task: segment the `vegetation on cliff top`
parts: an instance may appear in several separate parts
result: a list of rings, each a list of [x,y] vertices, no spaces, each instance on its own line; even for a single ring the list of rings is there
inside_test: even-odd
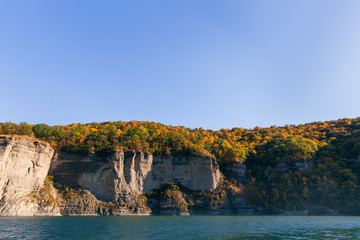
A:
[[[26,135],[49,142],[55,149],[63,151],[89,153],[95,152],[112,151],[118,149],[149,152],[156,154],[190,153],[200,155],[211,155],[215,157],[223,170],[234,161],[241,162],[245,161],[248,169],[248,181],[242,183],[244,188],[244,196],[255,206],[259,206],[267,212],[275,212],[283,210],[296,211],[314,208],[319,209],[336,209],[342,213],[360,214],[360,118],[332,121],[277,127],[246,129],[241,128],[223,129],[216,131],[199,128],[193,129],[177,126],[168,126],[158,123],[144,121],[91,123],[87,124],[74,124],[62,126],[49,126],[45,124],[32,125],[25,123],[18,124],[10,123],[0,123],[0,134]],[[307,159],[313,160],[313,166],[305,171],[294,168],[283,169],[279,168],[279,164],[291,165]]]
[[[35,125],[24,123],[17,124],[8,122],[0,124],[0,134],[15,135],[26,135],[49,142],[55,149],[70,152],[84,152],[111,151],[117,149],[148,152],[158,154],[169,154],[179,152],[185,152],[202,155],[211,154],[221,163],[228,163],[234,161],[243,161],[250,155],[256,153],[257,147],[265,145],[272,149],[272,155],[287,161],[312,158],[317,150],[335,140],[340,136],[350,134],[360,129],[360,118],[356,119],[344,119],[336,121],[318,122],[300,125],[288,125],[284,127],[278,127],[246,129],[241,128],[223,129],[216,131],[199,128],[192,129],[181,126],[167,126],[159,123],[142,121],[120,122],[111,122],[49,126],[45,124],[39,124]]]

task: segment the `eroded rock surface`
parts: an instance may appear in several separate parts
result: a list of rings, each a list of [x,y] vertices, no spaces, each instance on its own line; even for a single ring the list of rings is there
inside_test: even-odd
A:
[[[315,163],[314,160],[310,159],[304,159],[306,160],[302,160],[289,163],[284,162],[280,162],[277,167],[280,171],[286,171],[290,170],[297,171],[306,171],[310,169],[314,166]]]
[[[49,168],[54,152],[50,145],[30,138],[18,137],[0,136],[0,216],[15,216],[19,215],[23,216],[44,215],[58,215],[59,213],[55,210],[51,208],[39,208],[39,204],[30,197],[32,192],[40,190],[44,185],[44,181],[48,173]]]
[[[240,182],[246,181],[248,179],[247,174],[247,168],[245,164],[246,163],[238,162],[234,162],[229,165],[228,165],[226,169],[228,178],[233,178],[236,180]]]
[[[99,199],[103,201],[119,202],[128,201],[130,196],[134,194],[141,194],[146,193],[153,189],[157,189],[166,184],[171,182],[179,184],[192,190],[206,190],[215,189],[221,180],[221,174],[215,159],[207,156],[202,156],[184,155],[180,154],[173,156],[156,156],[139,152],[129,152],[115,151],[117,152],[104,156],[90,155],[86,156],[71,154],[58,153],[55,157],[51,166],[50,174],[55,176],[55,183],[74,187],[79,186],[87,189]]]
[[[230,194],[225,193],[231,188],[225,186],[222,175],[215,159],[208,156],[199,156],[182,154],[158,156],[139,152],[126,152],[118,151],[108,154],[101,155],[89,154],[85,155],[60,152],[55,152],[49,144],[26,137],[20,137],[0,136],[0,216],[43,216],[66,215],[134,215],[169,214],[183,215],[194,214],[239,214],[238,208],[247,210],[247,205]],[[164,191],[164,186],[171,186],[171,191]],[[181,191],[176,185],[183,186]],[[234,174],[243,174],[236,170]]]

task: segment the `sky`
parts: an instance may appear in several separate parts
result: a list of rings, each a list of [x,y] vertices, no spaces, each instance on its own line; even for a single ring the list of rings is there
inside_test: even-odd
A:
[[[192,128],[216,129],[239,127],[247,128],[276,126],[349,118],[360,117],[360,0],[315,0],[290,1],[286,0],[257,0],[253,1],[237,0],[180,0],[133,0],[129,1],[59,0],[0,0],[0,122],[12,122],[45,123],[50,125],[112,121],[142,120],[160,122],[167,125],[180,125]]]

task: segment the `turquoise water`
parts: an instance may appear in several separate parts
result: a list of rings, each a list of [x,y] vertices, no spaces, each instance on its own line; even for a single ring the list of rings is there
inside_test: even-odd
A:
[[[174,216],[153,216],[149,217],[56,217],[0,218],[0,239],[64,239],[169,239],[173,240],[178,239],[360,239],[360,217],[320,217],[316,216],[312,217],[286,216]]]

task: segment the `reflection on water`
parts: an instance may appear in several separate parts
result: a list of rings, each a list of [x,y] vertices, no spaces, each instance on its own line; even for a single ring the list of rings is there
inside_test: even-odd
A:
[[[303,217],[281,216],[186,216],[182,217],[178,216],[174,217],[166,216],[154,216],[152,217],[59,217],[17,218],[0,218],[0,239],[7,239],[15,238],[28,239],[173,239],[283,239],[360,239],[360,217]]]

